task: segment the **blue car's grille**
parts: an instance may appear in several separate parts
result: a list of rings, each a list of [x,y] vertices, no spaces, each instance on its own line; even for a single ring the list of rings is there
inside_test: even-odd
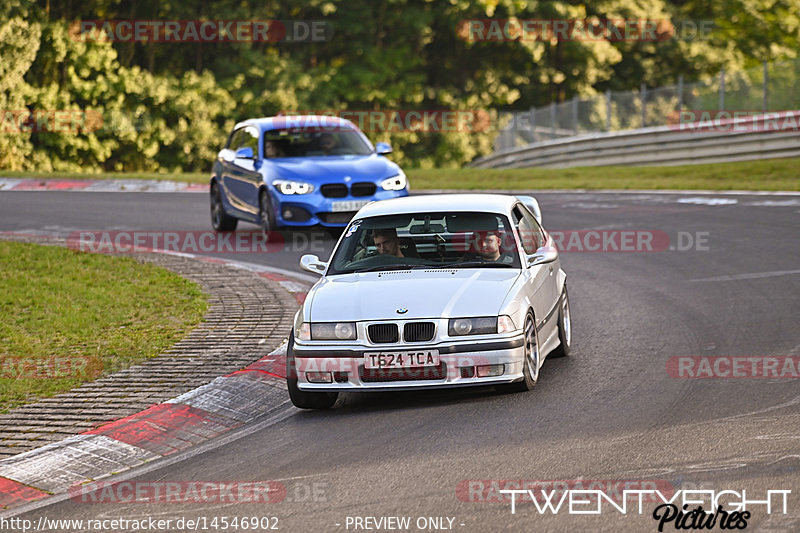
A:
[[[324,197],[337,198],[347,197],[348,191],[347,186],[343,184],[327,184],[321,186],[320,189],[321,192]]]
[[[325,184],[320,187],[320,191],[324,197],[333,198],[342,198],[347,196],[349,192],[353,197],[365,197],[374,195],[378,187],[374,183],[368,182],[359,182],[351,185],[351,186],[348,192],[348,185],[342,184]]]
[[[360,182],[352,184],[351,188],[351,192],[352,196],[357,197],[371,196],[375,194],[377,188],[375,184],[370,182]]]

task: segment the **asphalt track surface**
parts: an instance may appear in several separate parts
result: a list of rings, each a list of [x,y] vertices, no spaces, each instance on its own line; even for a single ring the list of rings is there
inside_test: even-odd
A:
[[[667,371],[668,359],[683,356],[767,357],[800,355],[800,196],[718,195],[699,194],[537,193],[548,230],[645,230],[667,233],[671,246],[659,252],[563,252],[562,264],[567,273],[573,317],[573,352],[568,358],[546,360],[534,391],[503,396],[490,388],[440,392],[343,395],[334,410],[322,412],[293,411],[284,420],[253,425],[226,439],[223,446],[203,446],[181,458],[124,477],[132,482],[281,481],[287,493],[282,503],[86,503],[68,500],[26,512],[19,518],[38,519],[204,519],[208,531],[222,531],[220,517],[275,517],[281,531],[373,531],[376,523],[355,518],[410,517],[409,531],[434,531],[419,518],[444,517],[443,528],[458,531],[657,531],[658,523],[651,515],[659,502],[645,500],[642,514],[631,504],[624,515],[607,503],[599,514],[541,513],[522,495],[513,515],[509,498],[468,481],[500,480],[536,481],[571,480],[570,488],[600,488],[590,480],[603,480],[606,488],[631,480],[630,488],[669,487],[675,490],[746,491],[748,500],[764,500],[768,490],[791,490],[785,515],[774,497],[770,515],[765,505],[750,506],[749,531],[800,531],[800,380],[784,372],[783,377],[690,379],[674,377]],[[208,231],[207,196],[201,194],[26,192],[1,192],[0,231],[37,231],[62,234],[80,230]],[[226,256],[297,271],[297,258],[308,251],[327,257],[333,242],[321,233],[310,231],[287,235],[283,252]],[[721,499],[729,511],[740,498],[730,495]]]

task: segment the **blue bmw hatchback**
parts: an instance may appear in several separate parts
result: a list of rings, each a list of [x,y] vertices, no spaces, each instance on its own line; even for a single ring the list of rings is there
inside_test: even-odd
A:
[[[210,184],[212,226],[217,231],[233,231],[239,220],[260,224],[265,232],[287,227],[305,227],[317,225],[333,228],[343,228],[360,208],[369,202],[409,195],[407,178],[399,166],[383,157],[392,151],[387,143],[379,143],[374,147],[363,133],[348,120],[327,116],[306,115],[252,119],[237,123],[214,164]]]

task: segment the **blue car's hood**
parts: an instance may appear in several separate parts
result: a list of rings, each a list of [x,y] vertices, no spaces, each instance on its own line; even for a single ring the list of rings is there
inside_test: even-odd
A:
[[[342,182],[348,176],[355,181],[373,181],[397,175],[400,171],[398,165],[376,154],[365,155],[320,156],[291,158],[284,158],[264,161],[268,178],[290,179],[318,183]]]

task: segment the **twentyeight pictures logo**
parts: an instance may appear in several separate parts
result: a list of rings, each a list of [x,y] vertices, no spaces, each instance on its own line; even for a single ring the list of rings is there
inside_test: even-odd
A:
[[[465,480],[457,484],[456,495],[463,502],[501,502],[509,505],[511,514],[543,515],[547,514],[600,515],[607,513],[649,515],[658,522],[658,531],[663,532],[666,525],[678,529],[712,529],[718,525],[722,529],[744,529],[754,512],[788,515],[788,500],[791,490],[773,489],[755,493],[746,490],[676,489],[666,480]]]

